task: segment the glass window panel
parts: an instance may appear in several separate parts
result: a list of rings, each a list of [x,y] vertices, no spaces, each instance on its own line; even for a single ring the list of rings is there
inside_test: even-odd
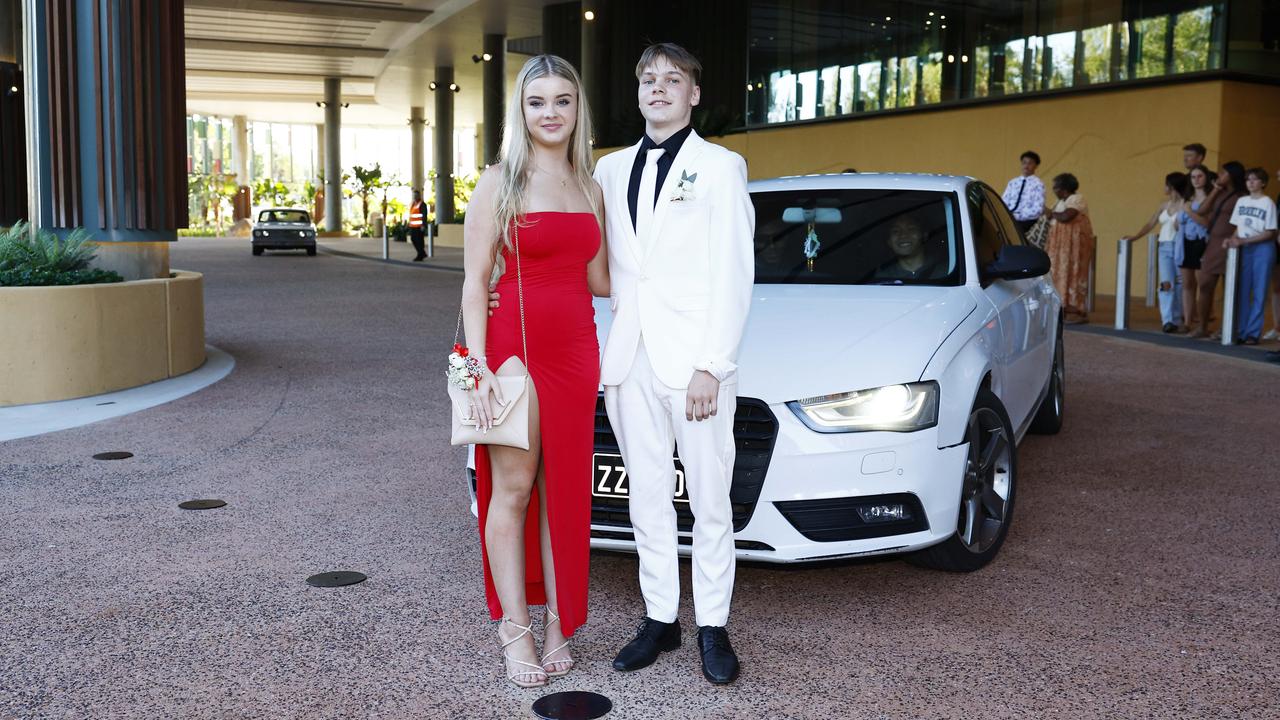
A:
[[[1091,84],[1105,83],[1111,81],[1113,27],[1108,25],[1085,29],[1081,34],[1084,56],[1082,65],[1084,78]]]
[[[881,65],[879,61],[860,64],[858,68],[858,85],[861,111],[872,111],[880,109]]]
[[[897,81],[898,69],[898,58],[889,58],[885,64],[885,76],[884,108],[889,109],[898,107]]]
[[[1003,55],[1004,61],[1004,93],[1019,93],[1024,91],[1024,66],[1023,62],[1026,44],[1025,38],[1009,42],[1005,46]]]
[[[821,103],[823,116],[829,117],[838,114],[839,72],[839,66],[828,66],[821,71],[821,82],[822,92]]]
[[[975,48],[973,59],[974,67],[974,97],[985,97],[990,94],[991,72],[991,49],[987,46]]]
[[[840,92],[839,107],[840,114],[849,114],[855,112],[855,81],[856,67],[851,65],[840,68],[839,73]]]
[[[898,59],[899,74],[898,95],[898,107],[908,107],[916,105],[916,92],[918,63],[916,57],[907,57]]]
[[[1135,48],[1137,54],[1135,60],[1135,78],[1144,78],[1165,75],[1166,55],[1166,34],[1168,27],[1168,19],[1164,16],[1140,19],[1131,24],[1137,37]]]
[[[1043,37],[1035,36],[1027,38],[1023,59],[1023,77],[1024,81],[1023,92],[1030,92],[1043,89],[1045,79],[1044,52],[1045,46]]]
[[[922,99],[922,104],[934,104],[941,101],[941,89],[943,62],[943,52],[933,52],[923,59],[923,66],[921,71]]]
[[[1176,15],[1173,34],[1174,73],[1191,72],[1210,69],[1210,64],[1212,41],[1212,8],[1206,6]]]
[[[798,73],[797,78],[796,119],[804,120],[812,119],[816,116],[818,75],[816,69]]]
[[[786,122],[795,119],[795,107],[796,77],[788,70],[771,73],[769,84],[770,101],[768,119],[770,123]]]
[[[250,124],[252,162],[251,175],[254,180],[267,177],[270,172],[271,153],[269,127],[267,123],[256,122]]]
[[[1053,89],[1073,86],[1077,33],[1073,31],[1050,34],[1046,39],[1046,59],[1048,74],[1048,87]]]

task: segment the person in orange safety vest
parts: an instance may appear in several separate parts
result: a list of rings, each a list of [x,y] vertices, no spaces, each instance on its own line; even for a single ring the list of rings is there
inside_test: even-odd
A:
[[[424,232],[427,208],[426,204],[422,199],[422,194],[420,190],[415,190],[412,203],[409,210],[408,221],[409,235],[417,254],[413,260],[417,262],[421,261],[426,257],[424,241]]]

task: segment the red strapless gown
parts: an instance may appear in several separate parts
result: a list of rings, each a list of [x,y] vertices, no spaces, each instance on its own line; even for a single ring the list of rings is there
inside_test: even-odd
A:
[[[502,304],[488,321],[486,356],[491,370],[496,370],[511,356],[521,357],[528,368],[539,400],[542,460],[545,471],[548,522],[555,567],[555,587],[563,631],[567,638],[586,620],[594,419],[599,380],[599,349],[591,295],[587,284],[587,265],[600,248],[601,236],[595,216],[589,213],[527,213],[519,230],[520,258],[523,278],[528,358],[522,350],[516,259],[507,253],[505,271],[497,285]],[[525,523],[525,564],[527,601],[532,605],[547,603],[539,547],[538,494],[533,492]],[[487,601],[493,620],[503,617],[484,549],[484,530],[491,493],[490,464],[485,446],[475,447],[479,522]]]

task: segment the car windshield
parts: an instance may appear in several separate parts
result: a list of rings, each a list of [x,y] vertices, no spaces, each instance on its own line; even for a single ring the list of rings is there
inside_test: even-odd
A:
[[[265,210],[260,213],[258,222],[299,223],[310,223],[309,215],[306,211],[300,210]]]
[[[954,192],[916,190],[821,188],[752,193],[756,214],[755,252],[756,284],[920,285],[957,285],[962,283],[962,251]]]

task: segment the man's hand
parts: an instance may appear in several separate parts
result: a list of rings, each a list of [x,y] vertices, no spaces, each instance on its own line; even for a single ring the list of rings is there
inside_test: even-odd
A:
[[[500,294],[491,290],[489,297],[489,306],[488,315],[492,318],[493,311],[500,306]]]
[[[705,371],[695,371],[687,389],[686,412],[686,419],[692,421],[701,421],[717,414],[717,402],[720,383],[713,375]]]

